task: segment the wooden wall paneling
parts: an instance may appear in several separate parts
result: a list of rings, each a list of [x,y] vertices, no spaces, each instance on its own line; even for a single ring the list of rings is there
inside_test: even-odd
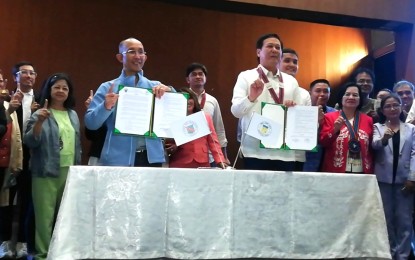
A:
[[[131,36],[140,39],[143,43],[148,54],[148,59],[144,68],[145,74],[149,79],[156,79],[178,88],[186,85],[184,72],[187,65],[194,61],[204,63],[209,70],[207,89],[220,103],[228,138],[230,159],[234,160],[238,146],[236,142],[236,127],[237,119],[232,116],[230,110],[233,86],[240,71],[256,67],[255,43],[259,35],[270,32],[277,32],[282,38],[285,45],[298,50],[300,57],[299,83],[307,88],[310,81],[318,77],[325,77],[334,82],[339,75],[338,69],[339,56],[337,51],[348,50],[356,45],[365,45],[360,29],[343,28],[251,15],[230,13],[175,5],[154,1],[119,0],[64,0],[57,2],[49,0],[28,1],[20,0],[0,0],[0,31],[5,32],[7,37],[0,45],[0,67],[6,72],[6,77],[11,80],[10,72],[12,65],[21,60],[29,60],[34,63],[39,73],[35,89],[40,89],[41,83],[53,72],[64,71],[71,75],[76,88],[77,110],[82,123],[85,111],[83,104],[91,89],[95,91],[100,83],[118,77],[122,66],[115,60],[118,44],[121,40]],[[83,137],[84,163],[89,144]]]

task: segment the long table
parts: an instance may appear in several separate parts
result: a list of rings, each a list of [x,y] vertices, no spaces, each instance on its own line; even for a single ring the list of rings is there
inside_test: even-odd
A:
[[[376,179],[374,175],[233,170],[106,167],[75,166],[70,169],[49,252],[49,259],[136,259],[159,258],[196,259],[251,258],[271,258],[308,259],[369,257],[391,259],[383,208]]]

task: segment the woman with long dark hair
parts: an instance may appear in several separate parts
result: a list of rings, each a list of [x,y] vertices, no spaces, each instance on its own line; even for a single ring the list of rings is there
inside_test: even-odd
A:
[[[81,163],[80,125],[77,113],[73,110],[74,106],[73,84],[68,75],[61,73],[56,73],[49,77],[42,88],[41,99],[41,108],[34,112],[28,122],[24,142],[31,150],[31,155],[30,168],[32,175],[32,193],[35,215],[35,222],[36,226],[35,237],[36,259],[46,259],[50,241],[54,225],[54,220],[59,208],[67,177],[69,166]]]
[[[400,97],[395,94],[392,94],[383,98],[378,111],[379,117],[379,123],[374,124],[374,134],[372,146],[375,152],[375,172],[378,181],[386,218],[389,239],[392,259],[408,259],[411,248],[411,240],[413,233],[412,217],[414,196],[413,193],[415,177],[415,126],[404,122],[404,114],[402,108],[402,103]]]

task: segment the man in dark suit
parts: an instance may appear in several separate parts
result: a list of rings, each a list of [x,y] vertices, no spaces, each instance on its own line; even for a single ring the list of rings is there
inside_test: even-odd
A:
[[[28,253],[28,247],[27,243],[29,243],[29,249],[34,248],[34,216],[31,198],[31,174],[29,169],[30,151],[23,143],[23,169],[20,174],[16,177],[17,185],[11,189],[11,196],[17,196],[17,203],[16,210],[13,211],[13,221],[18,224],[16,229],[13,230],[12,239],[13,244],[10,248],[15,248],[17,258],[25,257]],[[12,69],[13,78],[16,85],[13,99],[20,101],[11,103],[6,113],[12,114],[16,110],[21,134],[23,138],[26,128],[27,122],[33,112],[39,108],[39,104],[37,103],[33,89],[37,77],[37,73],[32,63],[23,61],[16,64]],[[14,241],[18,241],[15,246]]]

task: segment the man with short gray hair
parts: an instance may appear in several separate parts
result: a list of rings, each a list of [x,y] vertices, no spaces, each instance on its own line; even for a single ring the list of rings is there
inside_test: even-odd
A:
[[[404,80],[402,80],[394,84],[393,91],[394,93],[398,94],[401,99],[402,103],[402,110],[405,116],[405,118],[407,118],[412,106],[414,98],[414,86],[411,82]]]

